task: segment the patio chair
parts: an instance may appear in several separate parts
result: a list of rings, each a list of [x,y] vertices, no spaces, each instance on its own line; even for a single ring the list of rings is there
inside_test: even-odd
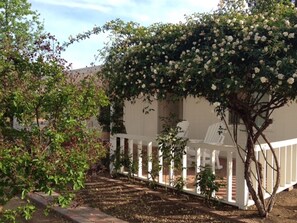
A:
[[[178,132],[176,136],[178,137],[185,138],[189,137],[188,136],[188,134],[189,122],[187,121],[182,121],[178,123],[177,122]]]
[[[206,151],[207,148],[207,144],[219,146],[219,145],[223,145],[225,137],[224,134],[225,129],[225,125],[223,122],[220,122],[213,124],[208,127],[204,140],[190,139],[189,142],[195,145],[196,144],[203,143],[203,147],[204,145],[206,148],[202,148],[200,149],[204,149],[202,153],[202,165],[205,165],[206,163],[210,163],[210,153]],[[219,155],[220,151],[216,150],[215,153],[215,157],[216,169],[221,169],[224,167],[220,164]]]

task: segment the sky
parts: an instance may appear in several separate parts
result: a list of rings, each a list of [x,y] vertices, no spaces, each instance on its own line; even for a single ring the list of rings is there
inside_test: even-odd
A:
[[[92,29],[95,25],[102,26],[107,22],[118,18],[125,21],[133,21],[146,26],[158,22],[167,22],[176,23],[183,20],[185,15],[190,15],[196,12],[210,12],[216,9],[220,0],[28,0],[31,4],[32,10],[37,10],[40,14],[40,18],[44,23],[45,31],[55,35],[59,42],[63,43],[68,40],[70,36],[75,36],[78,34]],[[102,48],[107,37],[106,33],[101,35],[92,36],[91,38],[72,45],[62,54],[62,57],[72,64],[73,69],[83,68],[89,66],[93,61],[97,66],[100,62],[95,60],[98,50]]]

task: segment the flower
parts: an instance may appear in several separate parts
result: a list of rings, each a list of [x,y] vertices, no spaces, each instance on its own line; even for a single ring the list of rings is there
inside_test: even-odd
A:
[[[261,70],[257,67],[254,68],[255,73],[259,73],[260,71]]]
[[[294,79],[295,78],[291,77],[287,79],[287,83],[290,85],[292,85],[294,83]]]
[[[284,74],[279,74],[277,75],[278,79],[282,80],[284,78]]]
[[[282,61],[278,60],[276,63],[276,66],[279,67],[281,65]]]
[[[261,39],[262,42],[264,42],[268,39],[267,38],[266,36],[262,36]]]
[[[288,32],[283,32],[283,34],[286,38],[289,34]]]
[[[285,25],[288,26],[290,25],[290,21],[289,20],[285,20]]]
[[[219,107],[221,103],[219,102],[215,102],[212,104],[216,107]]]
[[[268,81],[269,80],[265,77],[263,75],[260,79],[261,83],[267,83]]]
[[[228,42],[232,42],[233,41],[233,37],[230,35],[231,36],[227,36],[226,39]]]
[[[288,36],[289,40],[291,38],[292,40],[295,36],[295,33],[290,33]]]
[[[216,85],[212,84],[211,88],[212,90],[216,90],[217,89]]]

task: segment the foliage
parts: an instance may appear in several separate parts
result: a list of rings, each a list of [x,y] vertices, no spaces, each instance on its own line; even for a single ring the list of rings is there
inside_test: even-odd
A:
[[[99,123],[102,128],[102,131],[109,132],[110,132],[110,106],[103,106],[105,107],[101,107],[100,110],[99,116],[97,118]]]
[[[38,13],[30,9],[30,5],[27,1],[21,0],[2,0],[0,3],[0,8],[2,9],[0,12],[0,37],[1,41],[0,46],[1,51],[9,47],[13,47],[21,52],[23,51],[32,50],[32,45],[37,38],[43,33],[43,24],[39,21],[38,17]]]
[[[112,100],[111,105],[101,107],[100,112],[98,117],[98,121],[100,125],[103,129],[103,131],[110,132],[110,130],[112,134],[121,133],[126,133],[126,130],[123,119],[123,109],[124,105],[123,101],[116,100],[118,101],[113,101]]]
[[[112,156],[111,158],[111,162],[113,162],[113,169],[111,173],[115,178],[120,172],[121,167],[122,168],[125,168],[128,174],[128,178],[133,177],[136,172],[138,168],[138,163],[132,160],[132,156],[133,155],[122,152],[121,153],[120,147],[118,147],[115,152]]]
[[[211,200],[214,192],[218,192],[221,185],[217,182],[216,183],[216,178],[215,173],[214,175],[210,166],[204,166],[206,167],[201,167],[202,170],[196,175],[197,185],[199,188],[202,195],[204,195],[205,201],[209,206],[211,204]]]
[[[159,165],[158,161],[153,162],[153,159],[152,162],[152,170],[149,172],[148,173],[150,177],[149,181],[148,182],[148,186],[154,190],[157,188],[157,177],[159,177],[159,171],[160,171],[162,167]]]
[[[1,220],[2,220],[5,222],[9,222],[16,223],[16,216],[22,216],[24,219],[29,220],[31,217],[36,208],[34,205],[30,204],[30,201],[28,200],[26,205],[20,206],[18,207],[14,210],[9,209],[4,211],[3,216]]]
[[[183,189],[185,185],[185,181],[182,177],[178,177],[178,178],[174,180],[173,187],[179,192],[181,192]]]
[[[187,143],[188,139],[177,136],[177,134],[182,130],[178,127],[173,127],[175,128],[169,127],[165,127],[163,132],[157,136],[158,147],[161,151],[162,152],[163,160],[169,162],[173,159],[176,168],[181,165],[182,160],[182,156],[185,152],[185,147]]]
[[[62,205],[68,204],[71,197],[68,190],[76,190],[83,187],[85,174],[91,163],[103,156],[105,152],[98,139],[98,132],[87,128],[86,120],[97,114],[99,105],[107,105],[107,99],[103,91],[99,89],[99,85],[92,79],[85,79],[80,82],[72,79],[70,74],[65,66],[65,62],[60,56],[61,47],[51,35],[38,35],[42,30],[31,33],[35,23],[38,25],[36,13],[29,10],[29,5],[26,1],[8,0],[1,3],[1,20],[6,12],[13,20],[5,25],[13,26],[5,28],[11,30],[7,33],[2,26],[0,36],[6,36],[7,42],[1,42],[0,69],[0,205],[5,205],[13,196],[20,195],[25,200],[27,193],[38,191],[50,194],[54,191],[58,191],[61,195],[57,201]],[[31,212],[30,208],[23,211],[27,218]]]

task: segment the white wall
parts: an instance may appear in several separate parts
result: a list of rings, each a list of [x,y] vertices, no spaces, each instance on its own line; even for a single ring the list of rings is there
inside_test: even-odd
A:
[[[209,104],[209,102],[202,98],[198,98],[188,97],[184,100],[183,105],[183,119],[189,121],[190,125],[189,126],[189,138],[196,139],[204,139],[207,129],[211,124],[215,123],[220,121],[214,112],[214,107]]]
[[[132,104],[126,100],[124,110],[124,122],[127,132],[127,134],[137,135],[150,136],[156,136],[158,131],[158,103],[155,101],[150,104],[144,102],[140,99],[135,101],[137,102]],[[145,114],[144,115],[143,110],[146,106],[149,106],[149,109],[153,109],[153,111],[150,111],[149,114]]]
[[[269,128],[266,132],[266,134],[270,141],[277,141],[295,138],[297,138],[297,105],[295,101],[294,103],[286,105],[285,106],[274,111],[273,115],[272,116],[273,122]]]
[[[129,134],[152,136],[156,136],[158,132],[158,102],[154,102],[150,104],[142,102],[142,100],[138,100],[134,105],[129,102],[125,102],[124,119],[128,135]],[[190,124],[189,129],[189,138],[194,139],[204,139],[208,126],[219,121],[216,115],[213,111],[214,107],[209,104],[209,102],[202,98],[197,98],[189,97],[183,100],[183,119],[188,120]],[[273,124],[264,133],[271,142],[284,140],[293,138],[297,138],[297,103],[292,103],[274,111],[273,116],[272,114]],[[245,136],[246,134],[243,128],[239,126],[239,133],[238,138],[241,143],[245,144]],[[145,114],[141,111],[147,106],[148,106],[155,111],[151,111],[149,114]],[[230,136],[226,132],[225,144],[233,144]]]

